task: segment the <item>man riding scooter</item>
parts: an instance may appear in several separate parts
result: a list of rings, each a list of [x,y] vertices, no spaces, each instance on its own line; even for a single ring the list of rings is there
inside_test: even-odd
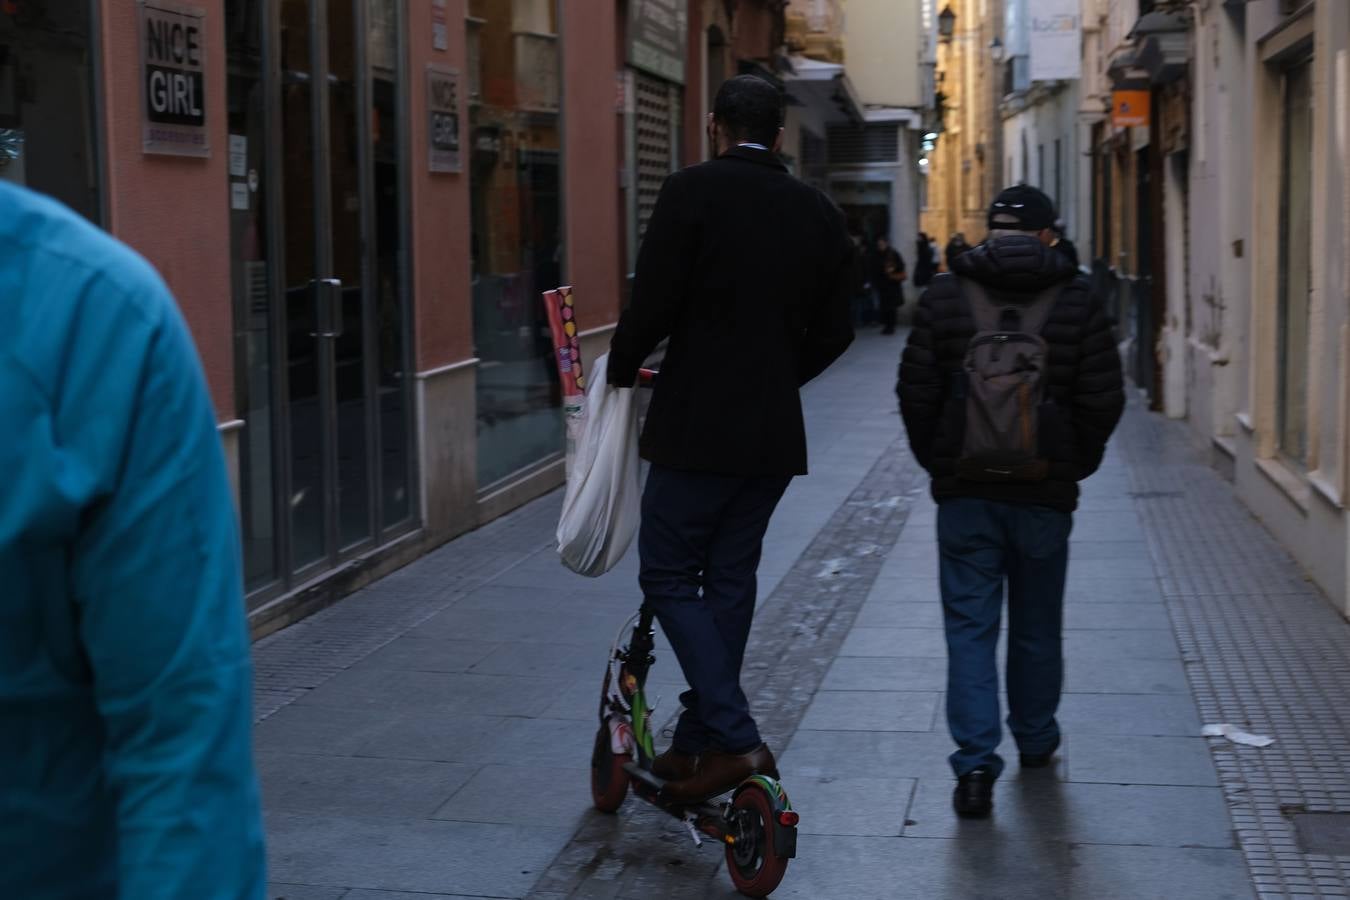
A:
[[[753,76],[738,76],[721,85],[707,128],[715,159],[670,175],[662,188],[639,253],[632,302],[621,318],[611,344],[607,379],[615,386],[633,386],[643,361],[663,339],[670,338],[640,443],[641,454],[651,465],[642,500],[639,579],[645,598],[675,651],[689,685],[671,748],[654,759],[652,773],[668,781],[662,795],[671,802],[694,803],[722,794],[755,772],[778,777],[773,755],[761,738],[739,679],[756,600],[756,572],[769,519],[793,476],[806,473],[807,454],[799,388],[829,366],[851,343],[850,304],[855,280],[854,253],[842,213],[825,195],[793,178],[778,158],[785,104],[777,88]]]

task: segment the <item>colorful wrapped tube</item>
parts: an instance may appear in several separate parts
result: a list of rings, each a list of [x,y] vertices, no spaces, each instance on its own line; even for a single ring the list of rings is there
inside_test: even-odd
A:
[[[576,442],[581,432],[585,417],[585,400],[586,380],[583,372],[572,287],[564,286],[542,293],[551,334],[554,358],[560,377],[567,441],[567,462],[570,470]]]

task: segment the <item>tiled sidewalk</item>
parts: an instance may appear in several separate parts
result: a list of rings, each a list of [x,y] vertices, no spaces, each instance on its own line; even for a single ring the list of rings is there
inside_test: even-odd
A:
[[[269,829],[272,896],[300,900],[368,900],[402,895],[524,897],[589,818],[588,768],[600,679],[613,634],[638,605],[635,553],[602,579],[583,579],[562,569],[551,546],[560,498],[556,493],[439,550],[308,620],[257,645],[259,723],[257,740]],[[815,475],[794,481],[773,522],[760,571],[760,597],[766,601],[899,434],[891,382],[901,337],[885,339],[871,333],[804,393]],[[652,680],[668,715],[683,684],[672,654],[662,649]],[[773,683],[768,687],[790,697],[795,686]]]
[[[944,717],[945,653],[936,580],[935,506],[926,500],[914,510],[839,656],[781,762],[796,803],[804,809],[800,854],[778,896],[873,898],[1115,898],[1127,900],[1251,898],[1251,888],[1184,671],[1121,455],[1113,450],[1102,472],[1089,482],[1075,526],[1066,610],[1066,692],[1060,716],[1065,740],[1053,770],[1019,772],[1010,740],[1001,751],[1010,764],[996,788],[995,814],[989,821],[960,821],[950,811],[952,775],[945,758],[952,748]]]
[[[1350,627],[1317,592],[1299,568],[1234,495],[1228,485],[1186,444],[1184,429],[1161,418],[1137,413],[1129,418],[1119,438],[1150,551],[1202,717],[1208,722],[1229,723],[1276,739],[1263,750],[1215,740],[1211,748],[1256,889],[1263,900],[1288,897],[1350,897]],[[1300,841],[1299,825],[1308,832]]]
[[[745,673],[803,823],[799,853],[776,897],[953,900],[1249,900],[1291,896],[1346,897],[1345,858],[1301,852],[1291,817],[1303,811],[1350,812],[1346,779],[1350,756],[1350,631],[1212,471],[1186,447],[1182,427],[1132,408],[1076,518],[1066,619],[1067,684],[1061,718],[1066,740],[1054,769],[1020,773],[1011,748],[991,821],[961,822],[952,815],[943,702],[945,659],[936,586],[935,512],[902,445],[890,387],[899,342],[869,333],[806,394],[815,474],[795,482],[773,525],[762,570],[760,611]],[[616,818],[590,811],[586,773],[602,659],[618,625],[635,607],[635,559],[598,581],[568,576],[551,553],[556,494],[443,548],[333,608],[258,644],[260,722],[258,740],[268,811],[274,896],[300,900],[409,900],[414,897],[692,898],[733,896],[715,846],[695,850],[678,824],[632,800]],[[1230,722],[1277,738],[1260,751],[1198,736],[1204,722]],[[667,715],[682,684],[669,651],[661,651],[654,679]],[[793,653],[813,655],[797,667],[782,664]]]

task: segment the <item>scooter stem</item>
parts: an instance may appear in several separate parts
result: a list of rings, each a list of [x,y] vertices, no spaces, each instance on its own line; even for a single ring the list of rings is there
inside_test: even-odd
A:
[[[625,667],[637,680],[639,686],[645,686],[646,678],[654,658],[651,654],[654,648],[653,611],[645,602],[641,608],[638,622],[634,630],[625,662]]]

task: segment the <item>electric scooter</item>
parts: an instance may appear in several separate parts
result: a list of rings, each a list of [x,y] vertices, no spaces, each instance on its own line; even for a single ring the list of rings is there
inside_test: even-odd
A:
[[[751,775],[727,796],[692,805],[674,804],[660,795],[665,782],[650,771],[655,754],[649,705],[644,688],[653,662],[653,611],[645,605],[621,627],[612,648],[605,674],[599,708],[600,723],[591,760],[591,788],[595,808],[610,814],[619,810],[630,788],[637,796],[683,822],[697,847],[707,836],[724,845],[728,872],[737,891],[748,897],[766,897],[781,883],[789,860],[795,856],[798,817],[780,781],[760,774]],[[620,646],[631,625],[631,637],[627,646]]]

